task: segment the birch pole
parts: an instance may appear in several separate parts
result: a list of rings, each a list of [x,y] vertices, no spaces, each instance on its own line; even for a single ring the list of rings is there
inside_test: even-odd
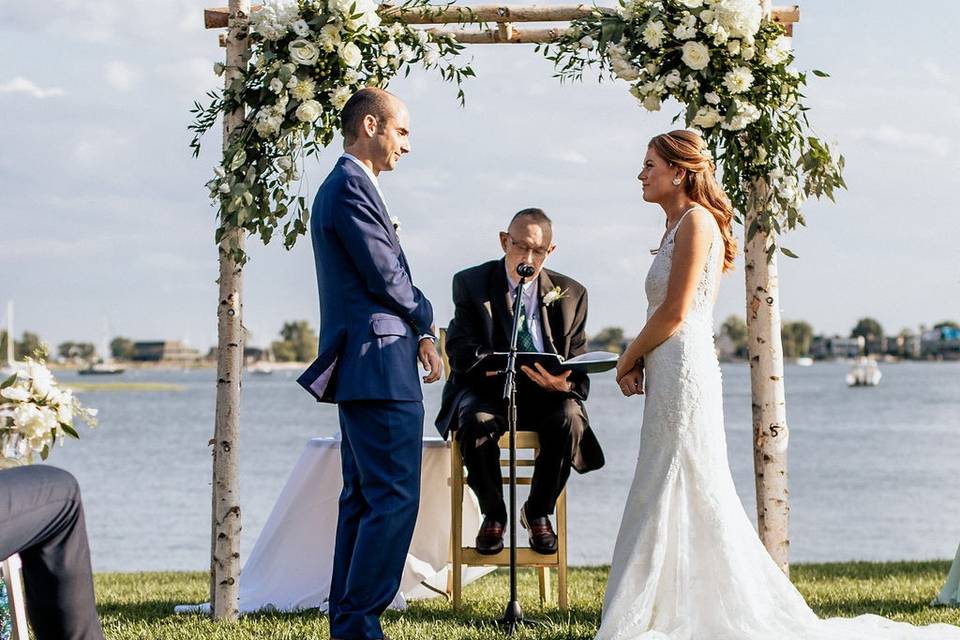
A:
[[[241,513],[239,503],[238,479],[239,409],[244,340],[242,324],[242,271],[230,252],[231,247],[244,247],[243,229],[233,227],[224,235],[219,246],[218,356],[215,431],[213,443],[213,501],[211,553],[211,612],[214,619],[234,621],[239,618],[239,594]],[[250,0],[230,0],[226,56],[225,82],[227,86],[240,76],[247,63],[249,51],[248,31]],[[224,150],[229,146],[244,118],[245,110],[242,105],[223,118]]]

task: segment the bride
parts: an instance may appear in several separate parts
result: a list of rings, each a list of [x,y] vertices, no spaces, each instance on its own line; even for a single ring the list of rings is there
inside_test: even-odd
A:
[[[721,374],[714,348],[712,315],[720,274],[732,268],[736,250],[731,228],[732,206],[714,178],[714,167],[703,140],[694,132],[678,130],[651,139],[640,175],[644,200],[660,204],[666,215],[666,230],[644,283],[649,304],[646,325],[618,361],[617,381],[625,396],[646,393],[639,458],[615,548],[597,640],[843,640],[960,639],[959,627],[938,624],[920,628],[871,615],[819,620],[762,545],[737,496],[728,464],[722,413]]]

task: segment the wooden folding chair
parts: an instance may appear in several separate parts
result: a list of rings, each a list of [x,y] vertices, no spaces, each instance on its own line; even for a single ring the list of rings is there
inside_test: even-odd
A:
[[[454,609],[460,608],[462,600],[462,570],[464,566],[509,566],[509,547],[494,555],[479,554],[474,547],[463,547],[463,491],[466,486],[466,473],[456,440],[451,433],[451,531],[450,556],[452,568],[448,582],[448,590]],[[557,602],[561,611],[568,610],[567,560],[566,489],[558,498],[556,506],[556,522],[558,541],[558,548],[556,554],[542,555],[527,547],[517,547],[517,567],[537,568],[541,606],[552,599],[550,581],[550,568],[557,569]],[[517,457],[517,486],[531,484],[531,476],[527,474],[521,476],[520,471],[527,470],[532,471],[536,456],[539,452],[539,438],[535,432],[518,431],[516,439]],[[445,347],[446,331],[441,329],[439,342],[445,371],[449,372],[449,362]],[[500,450],[508,455],[509,449],[509,434],[505,434],[499,441]],[[505,485],[509,485],[509,459],[501,460],[501,467],[507,475],[502,479]],[[530,451],[533,456],[521,458],[519,453]],[[518,539],[524,535],[518,521]]]

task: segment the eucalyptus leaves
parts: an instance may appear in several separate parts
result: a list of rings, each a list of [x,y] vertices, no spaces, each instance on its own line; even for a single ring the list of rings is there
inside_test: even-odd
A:
[[[207,185],[219,208],[218,244],[227,229],[239,227],[259,235],[264,244],[270,241],[282,223],[283,244],[289,249],[306,230],[309,211],[304,198],[296,190],[303,158],[317,153],[331,142],[339,126],[339,112],[352,94],[366,86],[386,87],[389,81],[415,64],[438,69],[445,80],[460,83],[474,73],[469,66],[458,66],[453,60],[462,47],[447,35],[434,35],[399,23],[383,24],[374,0],[269,0],[251,16],[252,55],[249,63],[221,94],[211,91],[209,105],[194,104],[195,121],[189,128],[196,134],[190,144],[198,155],[202,135],[212,127],[218,117],[245,105],[249,110],[233,143],[224,151],[224,159]],[[398,10],[426,6],[427,0],[411,0]],[[241,264],[248,258],[237,246],[232,248],[233,258]],[[214,71],[222,75],[225,66],[217,64]]]
[[[760,212],[747,231],[751,237],[759,228],[771,235],[768,256],[776,250],[774,238],[784,228],[791,229],[805,221],[799,209],[808,196],[833,198],[834,189],[846,187],[842,177],[844,160],[813,134],[802,101],[807,76],[791,67],[794,57],[782,26],[763,18],[757,0],[622,0],[617,12],[596,11],[593,16],[574,22],[572,29],[557,42],[544,47],[546,56],[555,64],[561,79],[581,79],[584,70],[596,63],[630,85],[630,92],[646,110],[656,111],[670,97],[685,107],[683,115],[686,126],[699,129],[722,170],[722,182],[742,221],[744,212],[753,204]]]

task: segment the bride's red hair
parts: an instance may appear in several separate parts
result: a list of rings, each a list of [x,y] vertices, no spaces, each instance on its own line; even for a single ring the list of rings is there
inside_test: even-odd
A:
[[[733,210],[730,200],[716,180],[715,173],[715,166],[704,141],[698,134],[688,130],[677,130],[653,137],[647,147],[654,149],[658,155],[671,165],[687,170],[682,185],[688,197],[708,210],[716,220],[724,242],[724,257],[723,272],[732,270],[737,251],[737,245],[732,232]]]

